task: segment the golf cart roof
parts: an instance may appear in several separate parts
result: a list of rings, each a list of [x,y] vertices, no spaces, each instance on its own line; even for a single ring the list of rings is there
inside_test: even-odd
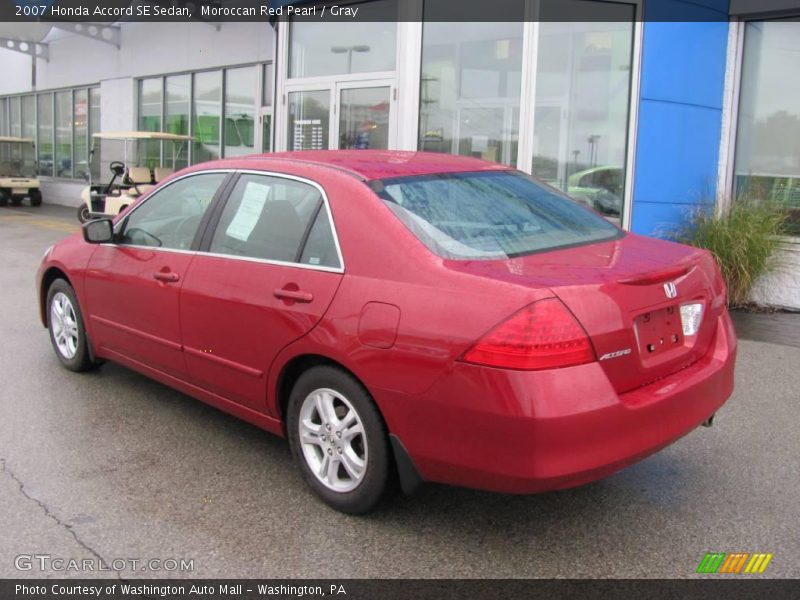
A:
[[[122,140],[135,139],[161,140],[182,141],[190,141],[194,139],[192,136],[174,134],[162,132],[136,131],[122,131],[118,132],[102,132],[93,134],[93,138]]]
[[[0,143],[33,143],[35,140],[28,138],[14,137],[6,136],[0,136]]]

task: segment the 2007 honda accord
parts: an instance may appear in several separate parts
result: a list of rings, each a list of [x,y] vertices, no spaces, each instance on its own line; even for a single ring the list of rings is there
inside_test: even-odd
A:
[[[60,363],[74,371],[85,371],[111,359],[287,439],[306,481],[321,498],[339,510],[358,514],[373,508],[396,480],[407,491],[423,480],[511,493],[531,493],[570,487],[604,477],[656,451],[709,420],[732,393],[736,345],[721,274],[708,252],[628,233],[551,188],[518,171],[476,159],[435,154],[373,151],[314,151],[222,160],[191,167],[169,178],[116,219],[95,220],[48,251],[37,274],[42,318]]]

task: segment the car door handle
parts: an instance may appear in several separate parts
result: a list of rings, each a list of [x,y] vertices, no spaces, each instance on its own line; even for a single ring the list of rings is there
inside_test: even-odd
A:
[[[309,303],[313,301],[313,294],[299,290],[284,289],[276,288],[273,293],[276,298],[279,298],[304,303]]]
[[[172,283],[179,281],[180,277],[177,273],[169,271],[167,272],[160,272],[162,271],[152,274],[155,279],[163,282]]]

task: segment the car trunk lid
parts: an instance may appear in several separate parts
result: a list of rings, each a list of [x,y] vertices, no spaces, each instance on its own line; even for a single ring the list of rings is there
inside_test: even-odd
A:
[[[589,335],[600,363],[615,389],[620,393],[651,383],[689,366],[708,351],[715,332],[717,318],[724,309],[724,289],[713,260],[707,252],[678,244],[628,234],[616,240],[513,258],[503,261],[459,261],[460,269],[533,287],[547,287],[568,307]],[[685,335],[682,325],[681,305],[702,304],[702,316],[696,335]]]

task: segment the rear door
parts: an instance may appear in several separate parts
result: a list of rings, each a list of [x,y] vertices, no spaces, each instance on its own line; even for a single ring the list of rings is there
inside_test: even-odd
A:
[[[117,242],[98,246],[92,256],[85,277],[85,291],[93,341],[103,351],[131,359],[174,376],[183,377],[186,371],[182,353],[179,320],[179,294],[194,255],[202,224],[217,193],[228,174],[221,172],[193,174],[179,179],[157,191],[129,214],[117,227]]]
[[[250,408],[262,411],[266,408],[266,377],[271,363],[280,350],[309,331],[321,318],[330,304],[342,278],[343,266],[327,201],[321,187],[312,182],[287,176],[246,172],[239,175],[223,208],[205,236],[201,252],[195,257],[183,284],[180,312],[183,345],[190,379],[205,389]]]

